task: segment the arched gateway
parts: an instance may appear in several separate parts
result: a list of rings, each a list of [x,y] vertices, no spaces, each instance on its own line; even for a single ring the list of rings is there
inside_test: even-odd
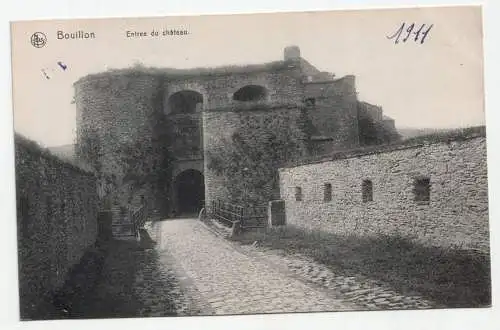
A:
[[[175,181],[176,203],[178,214],[190,214],[199,212],[203,205],[205,193],[204,180],[204,176],[199,170],[189,169],[182,172],[176,176]]]

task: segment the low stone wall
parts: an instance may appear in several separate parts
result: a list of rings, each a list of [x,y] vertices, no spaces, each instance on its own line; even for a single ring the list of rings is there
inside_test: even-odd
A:
[[[333,157],[326,160],[280,169],[280,193],[286,204],[287,223],[308,229],[313,229],[342,234],[370,235],[387,234],[416,238],[423,243],[440,246],[452,246],[489,251],[488,194],[486,143],[484,129],[470,131],[464,136],[454,135],[452,139],[445,137],[419,144],[383,147],[381,151],[359,152]],[[428,200],[415,200],[416,194],[425,193],[425,187],[416,187],[416,180],[424,180],[424,185],[429,178]]]
[[[98,199],[96,178],[92,174],[61,160],[40,148],[36,144],[16,135],[15,144],[18,244],[21,319],[41,318],[41,311],[57,290],[63,286],[70,269],[79,262],[86,250],[95,243],[98,233]]]

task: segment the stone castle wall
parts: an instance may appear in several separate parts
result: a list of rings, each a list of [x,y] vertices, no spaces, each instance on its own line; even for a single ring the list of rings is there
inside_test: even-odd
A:
[[[177,160],[194,160],[203,158],[203,130],[201,113],[196,113],[194,114],[179,114],[167,116],[166,127],[164,128],[168,131],[169,137],[170,150]]]
[[[166,124],[160,121],[163,98],[163,79],[157,75],[138,72],[130,72],[121,74],[111,73],[82,79],[75,83],[75,101],[77,108],[77,143],[80,143],[85,134],[85,130],[92,129],[97,131],[98,138],[101,149],[100,163],[102,164],[102,172],[107,175],[114,175],[119,189],[113,194],[113,223],[123,222],[118,205],[127,205],[129,196],[129,187],[121,184],[124,172],[120,149],[124,145],[133,145],[138,150],[150,150],[143,156],[148,167],[160,162],[160,155],[152,152],[152,139],[163,131]],[[157,213],[162,211],[168,193],[166,188],[148,185],[136,193],[143,195],[150,205],[150,211]],[[137,204],[140,200],[139,196],[133,196],[133,203]],[[86,157],[77,152],[77,157],[82,158]]]
[[[236,129],[240,131],[246,127],[256,132],[244,132],[248,135],[261,131],[259,127],[250,128],[240,121],[243,115],[250,123],[254,121],[263,122],[262,130],[281,128],[281,123],[273,127],[275,116],[290,124],[290,130],[294,131],[293,136],[301,136],[301,149],[322,154],[338,149],[346,149],[359,146],[358,111],[354,75],[334,80],[326,73],[322,73],[300,57],[297,49],[288,49],[288,59],[267,64],[233,68],[179,70],[138,68],[106,72],[85,77],[75,83],[75,101],[77,106],[78,136],[79,141],[88,129],[96,129],[103,149],[101,159],[104,173],[116,175],[120,187],[121,165],[117,148],[120,144],[133,143],[144,149],[151,145],[151,138],[160,134],[168,135],[168,148],[173,157],[172,173],[195,161],[197,165],[214,148],[222,147],[221,137],[229,138]],[[141,191],[147,201],[154,201],[150,209],[157,210],[173,203],[176,197],[171,183],[175,180],[174,176],[161,187],[150,187]],[[259,100],[243,101],[234,99],[235,92],[246,86],[262,86],[265,90],[265,96]],[[186,90],[199,102],[191,113],[179,112],[173,97],[187,98]],[[227,189],[220,186],[222,182],[210,173],[204,173],[209,176],[206,181],[207,200],[216,195],[227,197],[227,193],[212,193],[211,191]],[[147,156],[150,164],[159,163],[158,155],[150,151]],[[303,110],[304,100],[313,97],[316,104]],[[125,188],[115,194],[120,197],[129,190]],[[310,75],[315,81],[308,81]],[[119,221],[118,215],[113,218]],[[321,139],[316,141],[310,137]]]
[[[308,106],[308,111],[314,131],[310,133],[317,138],[327,138],[329,142],[324,144],[316,153],[327,153],[334,150],[351,149],[359,146],[358,114],[357,107],[357,99],[355,87],[355,81],[353,76],[347,76],[336,80],[305,83],[304,97]]]
[[[24,319],[33,317],[42,304],[51,299],[52,295],[63,286],[67,274],[71,267],[78,263],[87,248],[95,243],[98,233],[98,203],[97,182],[94,175],[62,161],[39,148],[33,143],[16,135],[15,144],[17,211],[19,273],[21,317]]]
[[[394,142],[400,140],[400,137],[395,127],[395,121],[392,119],[383,115],[383,111],[381,107],[364,102],[358,102],[357,104],[359,133],[359,141],[360,145],[375,145]]]
[[[82,135],[82,131],[86,128],[94,128],[98,130],[100,140],[104,149],[102,162],[104,172],[117,173],[120,167],[117,160],[116,148],[119,143],[142,139],[146,140],[152,135],[154,115],[157,111],[161,88],[161,80],[154,75],[128,73],[121,75],[103,75],[81,80],[75,84],[75,100],[77,112],[77,144]]]
[[[298,104],[303,93],[299,77],[300,66],[292,61],[287,67],[282,63],[260,70],[246,72],[190,75],[170,75],[161,71],[149,72],[138,70],[103,73],[82,78],[75,85],[75,102],[77,106],[78,140],[82,137],[86,129],[92,128],[96,129],[103,149],[101,159],[104,174],[113,174],[120,180],[122,173],[118,150],[119,144],[141,142],[146,146],[154,135],[164,131],[169,137],[169,148],[173,154],[172,175],[181,168],[185,170],[189,164],[196,164],[192,169],[199,170],[199,162],[203,160],[204,136],[217,136],[222,131],[231,131],[230,127],[212,125],[213,131],[204,134],[201,112],[189,113],[177,113],[170,108],[169,97],[178,92],[187,90],[197,92],[202,96],[203,104],[200,110],[226,112],[237,108],[242,111],[250,110],[257,105]],[[248,85],[259,85],[266,89],[266,98],[256,102],[245,102],[233,100],[233,94],[241,88]],[[172,204],[176,198],[172,186],[168,185],[163,192],[152,189],[144,189],[139,192],[145,195],[146,200],[156,199],[158,204]],[[118,213],[114,217],[114,222],[120,221]],[[116,195],[125,195],[118,191]],[[162,118],[161,125],[157,119]],[[172,176],[171,183],[176,178]],[[122,205],[127,201],[120,201]]]
[[[267,206],[268,201],[279,197],[279,188],[277,184],[277,169],[280,163],[280,152],[287,153],[283,158],[298,158],[307,154],[307,145],[303,127],[305,118],[300,108],[295,105],[266,107],[257,104],[252,110],[238,111],[224,111],[204,112],[203,117],[205,136],[205,198],[208,206],[211,202],[218,199],[247,206]],[[274,140],[277,145],[268,144]],[[236,133],[238,140],[233,140]],[[272,185],[275,178],[276,184]]]
[[[423,242],[434,245],[445,246],[455,245],[487,251],[489,247],[486,141],[484,134],[473,137],[451,141],[401,147],[392,151],[376,152],[351,156],[293,167],[280,169],[280,185],[281,195],[286,204],[287,222],[303,228],[316,229],[339,234],[376,235],[381,233],[414,237]],[[430,179],[430,199],[428,203],[415,201],[415,179],[426,177]],[[373,201],[364,202],[362,196],[362,180],[371,180],[373,189]],[[325,184],[331,184],[331,201],[325,200]],[[302,189],[302,201],[296,201],[296,186]]]
[[[233,99],[233,94],[241,88],[250,85],[258,85],[264,87],[268,92],[268,97],[265,101],[269,103],[273,103],[300,102],[303,92],[303,88],[300,82],[300,67],[292,62],[289,67],[279,67],[271,71],[261,71],[214,75],[199,76],[188,78],[178,78],[169,80],[165,98],[179,91],[186,90],[192,90],[198,92],[203,95],[203,110],[231,109],[241,103]],[[169,113],[169,109],[167,107],[164,112]]]

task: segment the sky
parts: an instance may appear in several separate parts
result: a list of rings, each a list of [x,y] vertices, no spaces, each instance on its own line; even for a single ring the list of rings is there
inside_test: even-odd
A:
[[[54,146],[73,143],[76,126],[75,117],[75,105],[71,103],[73,95],[73,83],[83,76],[113,68],[125,68],[139,61],[147,66],[181,68],[252,64],[282,60],[285,46],[296,45],[300,47],[302,57],[322,71],[332,72],[338,77],[355,74],[359,99],[382,106],[385,114],[395,119],[397,127],[446,128],[481,125],[485,123],[484,114],[482,24],[480,7],[463,7],[348,11],[212,16],[180,16],[149,18],[124,18],[81,20],[24,21],[12,23],[12,58],[14,130],[46,146]],[[417,41],[413,37],[405,42],[401,40],[406,34],[402,33],[399,44],[387,37],[395,34],[402,25],[407,29],[414,22],[413,33],[425,23]],[[57,31],[68,33],[82,31],[95,33],[96,39],[57,40]],[[150,37],[151,30],[156,30],[161,35],[163,29],[189,30],[189,35]],[[46,46],[35,48],[30,41],[34,32],[43,32],[47,37]],[[147,37],[127,37],[127,31],[146,32]],[[422,43],[423,33],[432,24],[431,28]]]

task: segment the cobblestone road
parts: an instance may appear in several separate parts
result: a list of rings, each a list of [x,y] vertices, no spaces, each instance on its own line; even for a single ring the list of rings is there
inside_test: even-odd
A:
[[[250,246],[242,246],[247,253],[252,254],[257,258],[261,258],[277,267],[286,269],[307,282],[316,284],[326,289],[339,293],[342,298],[358,306],[362,310],[412,309],[444,308],[416,294],[402,294],[395,291],[383,284],[360,276],[352,276],[342,275],[333,271],[326,266],[318,263],[304,256],[296,255],[288,255],[271,250]]]
[[[195,219],[180,219],[158,222],[146,228],[151,237],[156,243],[156,248],[161,256],[160,260],[165,266],[173,269],[185,290],[204,309],[193,314],[232,314],[331,311],[350,310],[359,309],[350,303],[337,297],[333,293],[305,283],[292,276],[273,267],[262,259],[252,257],[244,253],[233,245],[215,236],[200,222]],[[187,310],[182,314],[190,314]]]
[[[86,273],[79,273],[85,278],[76,283],[75,290],[68,292],[67,298],[59,308],[58,315],[54,318],[99,318],[169,316],[196,315],[204,312],[203,308],[199,306],[196,294],[183,285],[171,264],[172,259],[167,252],[160,253],[154,248],[156,244],[146,235],[140,235],[144,238],[139,243],[134,240],[129,241],[111,240],[106,247],[107,251],[100,275],[95,287],[91,288],[85,277]],[[72,291],[81,292],[75,295]]]

